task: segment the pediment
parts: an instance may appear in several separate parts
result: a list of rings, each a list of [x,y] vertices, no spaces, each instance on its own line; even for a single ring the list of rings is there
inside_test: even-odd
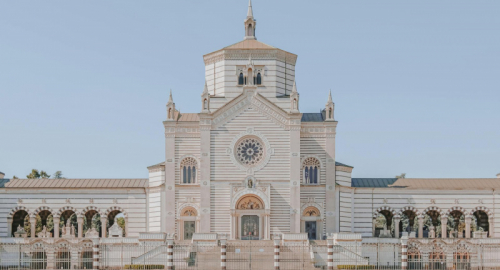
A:
[[[253,108],[261,113],[269,119],[287,131],[290,127],[290,117],[288,113],[264,97],[253,90],[246,90],[246,91],[217,110],[213,113],[212,128],[213,130],[227,123],[248,108]]]

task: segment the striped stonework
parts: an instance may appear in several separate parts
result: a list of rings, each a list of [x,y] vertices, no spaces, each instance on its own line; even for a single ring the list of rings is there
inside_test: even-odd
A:
[[[402,249],[401,258],[401,268],[402,270],[406,270],[407,269],[408,253],[408,237],[407,235],[403,235],[401,239],[401,245]]]
[[[334,269],[333,262],[333,239],[328,239],[327,242],[327,262],[328,270],[332,270]]]
[[[274,268],[275,270],[279,270],[280,268],[279,264],[280,248],[280,240],[274,240]]]
[[[226,241],[221,241],[221,268],[222,270],[226,270]]]
[[[100,256],[99,245],[99,241],[94,241],[93,244],[93,268],[94,270],[98,270],[99,268],[99,260]]]
[[[167,269],[170,270],[174,269],[173,266],[173,240],[168,240],[167,243]]]

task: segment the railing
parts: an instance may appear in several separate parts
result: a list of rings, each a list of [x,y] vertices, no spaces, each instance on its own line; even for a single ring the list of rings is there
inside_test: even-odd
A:
[[[308,239],[308,234],[306,233],[284,233],[282,234],[283,238],[282,239],[286,241],[307,241]]]
[[[208,240],[215,241],[219,238],[218,237],[217,233],[194,233],[192,239],[194,241],[206,241]]]
[[[150,240],[165,241],[166,235],[165,233],[155,232],[142,232],[144,233],[139,233],[139,240],[141,241]]]

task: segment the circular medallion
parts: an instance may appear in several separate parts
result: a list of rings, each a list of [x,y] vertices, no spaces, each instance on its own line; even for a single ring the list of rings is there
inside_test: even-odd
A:
[[[236,160],[243,165],[247,167],[253,167],[259,164],[263,159],[265,155],[265,148],[263,143],[258,137],[254,136],[245,136],[238,141],[235,146],[235,150],[234,152]]]

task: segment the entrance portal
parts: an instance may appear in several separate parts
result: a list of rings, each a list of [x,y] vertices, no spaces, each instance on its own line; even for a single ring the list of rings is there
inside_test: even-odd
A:
[[[191,240],[193,235],[195,232],[195,221],[184,221],[184,240]]]
[[[305,231],[306,231],[308,235],[308,239],[311,240],[316,240],[316,221],[306,221],[305,224]]]
[[[244,240],[259,240],[260,235],[259,234],[259,216],[255,215],[245,215],[241,217],[241,239]]]

